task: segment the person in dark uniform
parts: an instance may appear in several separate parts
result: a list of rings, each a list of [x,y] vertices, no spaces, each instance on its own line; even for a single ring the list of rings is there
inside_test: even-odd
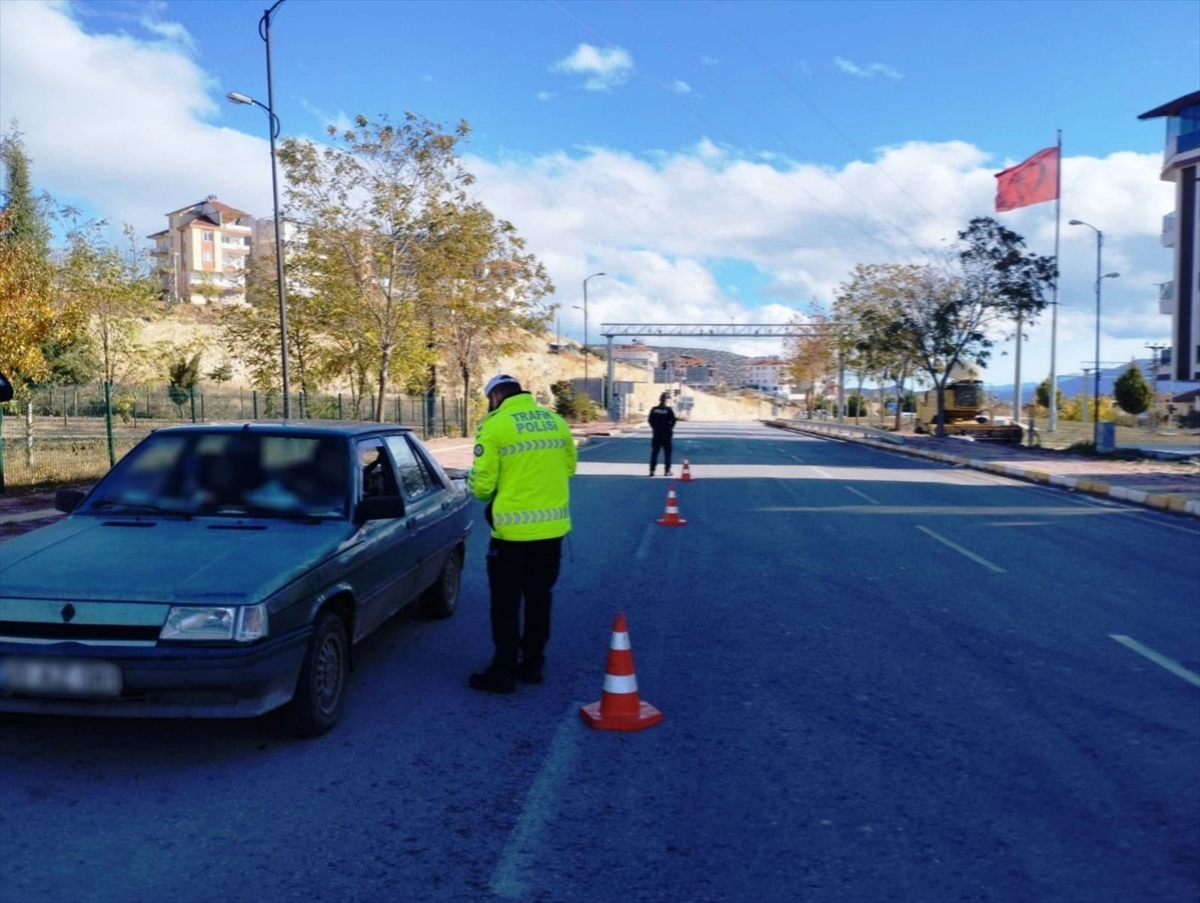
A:
[[[659,404],[650,410],[648,420],[652,433],[652,445],[649,476],[655,476],[660,449],[663,454],[665,470],[663,475],[671,477],[672,447],[673,432],[677,419],[675,413],[668,403],[670,394],[665,392],[660,397]]]

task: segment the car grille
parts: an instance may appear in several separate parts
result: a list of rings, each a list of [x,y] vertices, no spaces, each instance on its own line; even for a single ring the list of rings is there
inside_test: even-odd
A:
[[[0,638],[31,639],[50,641],[154,641],[158,639],[162,627],[152,625],[146,626],[51,623],[0,621]]]

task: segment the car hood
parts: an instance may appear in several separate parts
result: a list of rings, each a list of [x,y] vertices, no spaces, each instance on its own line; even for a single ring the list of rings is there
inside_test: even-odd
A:
[[[6,542],[0,547],[0,595],[11,598],[149,602],[189,601],[216,604],[252,604],[270,596],[352,541],[357,529],[343,520],[314,523],[274,520],[108,518],[88,516],[74,516]]]

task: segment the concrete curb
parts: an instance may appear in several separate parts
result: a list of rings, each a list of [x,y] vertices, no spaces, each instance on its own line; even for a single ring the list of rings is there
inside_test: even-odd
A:
[[[986,461],[940,452],[933,452],[852,436],[834,436],[822,431],[810,431],[788,424],[778,424],[779,428],[866,445],[878,449],[970,468],[1092,495],[1109,498],[1154,509],[1200,518],[1200,499],[1188,499],[1170,494],[1149,492],[1111,485],[1105,481],[1092,478],[1079,478],[1016,466],[995,461]]]

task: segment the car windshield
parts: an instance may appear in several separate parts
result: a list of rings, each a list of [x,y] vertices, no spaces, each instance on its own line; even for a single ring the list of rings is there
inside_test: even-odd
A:
[[[117,512],[280,517],[346,517],[349,492],[349,460],[345,442],[341,438],[274,435],[240,431],[155,434],[128,454],[99,485],[85,510],[107,513]]]

